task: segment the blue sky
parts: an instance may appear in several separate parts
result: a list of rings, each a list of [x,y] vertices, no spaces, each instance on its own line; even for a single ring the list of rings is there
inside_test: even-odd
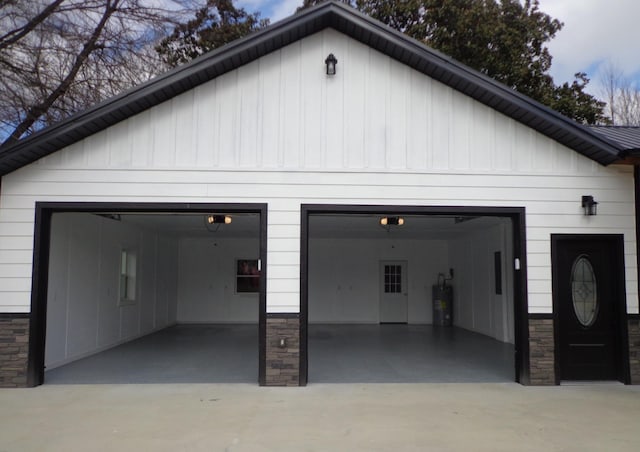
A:
[[[539,9],[566,24],[549,46],[553,59],[551,74],[557,83],[573,80],[573,74],[580,71],[586,72],[591,80],[589,91],[598,97],[601,93],[600,83],[601,79],[600,70],[609,62],[615,65],[628,77],[636,81],[640,89],[640,8],[640,0],[541,0]],[[274,22],[294,13],[303,0],[242,0],[237,3],[250,11],[259,11]]]

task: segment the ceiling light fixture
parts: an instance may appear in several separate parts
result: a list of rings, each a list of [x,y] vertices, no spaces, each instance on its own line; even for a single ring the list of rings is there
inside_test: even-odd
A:
[[[213,214],[209,214],[204,217],[205,226],[209,232],[215,232],[219,229],[221,225],[225,224],[227,225],[232,223],[232,217],[228,215]]]
[[[393,216],[395,217],[382,217],[379,222],[381,226],[386,227],[387,227],[388,230],[390,226],[402,226],[404,223],[404,219],[401,217],[397,217]]]
[[[211,214],[209,215],[208,215],[206,220],[208,224],[229,224],[233,221],[232,220],[231,216],[227,215],[215,215]]]

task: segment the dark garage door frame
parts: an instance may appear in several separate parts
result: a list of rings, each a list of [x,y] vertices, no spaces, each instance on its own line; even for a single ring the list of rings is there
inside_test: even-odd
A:
[[[266,292],[267,258],[267,204],[255,203],[125,203],[46,202],[35,202],[35,218],[31,298],[29,351],[27,377],[27,386],[33,387],[42,384],[44,380],[48,277],[49,255],[52,214],[57,213],[114,213],[183,213],[196,214],[222,211],[226,213],[256,213],[260,215],[260,258],[262,262],[262,271],[260,281],[259,310],[259,384],[264,385],[266,374],[265,364],[266,348]]]
[[[520,261],[520,270],[514,272],[514,321],[515,353],[515,382],[528,384],[530,371],[529,365],[528,323],[527,277],[526,248],[525,207],[499,207],[419,206],[306,204],[302,204],[301,209],[300,281],[300,385],[306,385],[308,380],[308,270],[309,216],[316,214],[362,214],[381,215],[385,214],[402,215],[463,215],[502,217],[511,219],[513,228],[513,257]]]

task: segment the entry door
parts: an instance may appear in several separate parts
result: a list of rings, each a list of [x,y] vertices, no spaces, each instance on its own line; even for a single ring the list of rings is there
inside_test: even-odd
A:
[[[622,264],[623,243],[617,238],[600,238],[596,236],[563,238],[555,235],[552,245],[554,289],[554,308],[557,312],[556,325],[556,333],[559,338],[559,375],[561,380],[621,380],[621,352],[618,338],[620,334],[620,310],[624,308],[624,280],[618,276],[625,273]]]
[[[382,261],[380,267],[380,323],[407,323],[408,313],[408,306],[407,269],[407,265],[406,261]]]

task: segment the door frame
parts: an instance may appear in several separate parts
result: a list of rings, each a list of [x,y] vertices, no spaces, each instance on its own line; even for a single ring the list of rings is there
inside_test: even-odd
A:
[[[408,310],[409,306],[408,291],[408,261],[400,259],[386,259],[378,261],[378,293],[379,297],[378,304],[378,324],[386,323],[387,324],[395,323],[406,324],[408,323]],[[403,270],[402,271],[401,279],[402,295],[404,297],[406,318],[405,322],[383,322],[381,317],[382,307],[382,300],[384,296],[384,266],[389,264],[394,265],[392,264],[400,265]]]
[[[419,206],[397,205],[359,205],[337,204],[301,204],[300,268],[300,361],[299,384],[305,386],[308,380],[308,284],[309,264],[308,260],[309,250],[309,216],[316,214],[330,214],[413,215],[465,215],[509,218],[512,222],[513,259],[519,261],[520,268],[514,272],[513,298],[514,296],[515,382],[526,384],[530,381],[528,315],[527,261],[526,242],[526,213],[524,207],[460,206]]]
[[[562,327],[560,320],[559,282],[557,277],[558,265],[558,247],[561,243],[581,241],[586,242],[595,240],[608,242],[614,251],[614,258],[617,268],[612,278],[615,285],[615,289],[618,293],[614,317],[616,322],[615,329],[615,345],[619,353],[618,380],[626,384],[630,384],[629,349],[628,345],[626,291],[624,256],[624,234],[551,234],[551,248],[552,296],[554,335],[554,369],[556,384],[561,384],[560,373],[561,364],[560,359],[560,334]]]
[[[30,322],[29,335],[29,351],[27,373],[27,386],[31,387],[43,384],[45,371],[44,366],[45,358],[49,257],[52,215],[56,213],[111,213],[115,212],[128,213],[142,212],[147,213],[177,213],[202,214],[220,211],[227,213],[256,213],[260,215],[259,252],[262,266],[261,271],[259,301],[259,384],[264,385],[266,378],[266,291],[267,269],[267,204],[257,203],[189,203],[115,202],[39,202],[35,202],[35,217],[32,274]]]

